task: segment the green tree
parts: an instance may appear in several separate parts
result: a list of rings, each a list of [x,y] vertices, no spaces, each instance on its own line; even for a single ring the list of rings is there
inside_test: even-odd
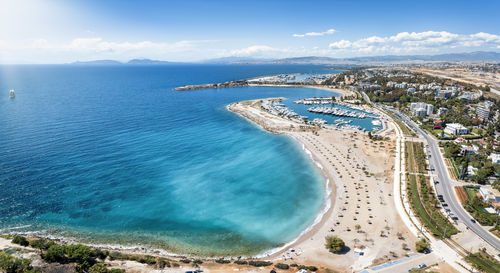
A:
[[[31,266],[31,262],[29,259],[25,259],[17,258],[13,256],[9,255],[4,252],[0,252],[0,272],[11,273],[37,273],[37,271],[33,270],[33,267]]]
[[[336,253],[340,252],[344,249],[345,245],[344,241],[338,237],[334,236],[328,236],[324,239],[326,240],[325,247],[327,249],[331,252]]]
[[[42,256],[43,259],[48,262],[57,262],[62,263],[66,262],[65,252],[65,248],[62,246],[54,244],[50,246],[47,250]]]
[[[421,239],[420,241],[417,241],[415,245],[417,253],[418,252],[424,252],[427,248],[428,250],[430,246],[429,244],[425,239]]]

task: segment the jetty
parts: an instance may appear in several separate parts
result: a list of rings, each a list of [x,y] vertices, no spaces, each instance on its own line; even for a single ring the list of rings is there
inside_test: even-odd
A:
[[[179,91],[200,90],[198,89],[209,89],[222,88],[237,87],[248,86],[248,84],[247,80],[240,80],[236,81],[232,81],[221,83],[210,84],[196,85],[187,85],[175,88],[174,89],[174,90]]]

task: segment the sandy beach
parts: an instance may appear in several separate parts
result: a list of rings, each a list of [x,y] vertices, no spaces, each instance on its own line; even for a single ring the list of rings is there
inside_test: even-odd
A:
[[[325,177],[325,198],[322,209],[318,213],[315,222],[298,237],[278,248],[269,250],[254,258],[278,263],[312,265],[319,267],[323,273],[326,269],[342,272],[360,271],[371,266],[402,258],[413,254],[416,239],[402,222],[397,213],[392,196],[395,146],[394,135],[394,128],[384,128],[384,134],[390,138],[383,141],[372,141],[365,133],[335,129],[327,129],[282,118],[271,114],[262,109],[262,100],[252,100],[229,104],[227,109],[243,117],[270,133],[284,134],[295,140],[310,157]],[[107,261],[111,266],[125,269],[129,272],[174,272],[187,271],[195,269],[192,265],[178,262],[179,267],[159,270],[133,261]],[[225,264],[217,263],[210,259],[204,259],[201,269],[207,272],[269,272],[270,267],[255,268],[247,265]],[[339,236],[347,246],[341,254],[330,253],[325,247],[325,237],[329,235]],[[121,252],[132,254],[148,254],[156,256],[166,256],[159,253],[152,253],[146,249],[120,249]],[[13,247],[9,240],[0,238],[0,247]],[[175,261],[183,258],[177,255],[168,257]],[[270,98],[267,100],[281,100],[285,98]]]
[[[394,159],[394,139],[374,142],[364,134],[308,126],[272,115],[260,109],[259,100],[231,104],[228,109],[243,116],[269,132],[285,134],[298,141],[325,175],[329,184],[325,186],[325,192],[330,192],[323,208],[328,209],[319,222],[314,225],[293,242],[278,252],[271,254],[268,258],[287,263],[311,264],[341,271],[360,270],[367,267],[403,257],[414,252],[415,237],[406,228],[397,214],[392,196]],[[330,254],[324,247],[325,239],[329,235],[334,235],[343,239],[348,247],[344,254]],[[357,251],[365,252],[362,256],[355,253]]]

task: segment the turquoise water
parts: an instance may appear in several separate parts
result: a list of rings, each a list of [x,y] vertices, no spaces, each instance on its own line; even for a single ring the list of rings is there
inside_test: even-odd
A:
[[[224,108],[230,102],[267,97],[283,96],[292,98],[332,95],[326,91],[303,88],[252,87],[176,92],[171,89],[179,85],[210,83],[271,74],[313,71],[324,73],[325,66],[209,66],[183,65],[177,66],[5,66],[0,68],[0,168],[0,232],[35,232],[47,235],[74,238],[85,242],[159,247],[172,252],[208,255],[233,255],[256,254],[294,238],[313,221],[324,199],[323,182],[321,175],[296,143],[284,136],[268,134]],[[8,99],[8,89],[16,89],[16,99]]]

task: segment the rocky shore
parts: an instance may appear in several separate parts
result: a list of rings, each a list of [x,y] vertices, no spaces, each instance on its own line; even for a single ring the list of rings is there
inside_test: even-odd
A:
[[[185,91],[194,90],[207,89],[224,88],[235,87],[248,86],[248,82],[245,80],[240,80],[236,81],[232,81],[221,83],[210,84],[196,85],[187,85],[174,88],[175,91]]]

